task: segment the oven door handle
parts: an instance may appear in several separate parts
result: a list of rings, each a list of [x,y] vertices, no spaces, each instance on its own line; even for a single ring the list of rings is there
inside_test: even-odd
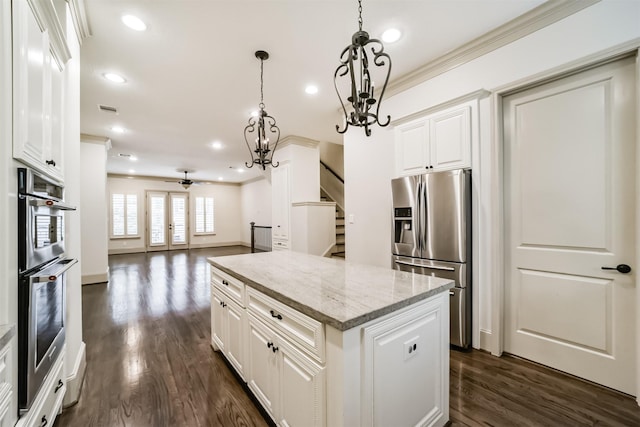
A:
[[[425,268],[437,270],[450,271],[454,271],[456,270],[452,267],[436,266],[427,265],[423,265],[397,260],[396,259],[395,263],[414,267]]]
[[[48,275],[37,275],[31,276],[31,281],[35,283],[48,282],[55,281],[63,274],[79,261],[76,259],[72,259],[67,262],[64,262],[60,269]]]
[[[73,211],[76,210],[76,207],[67,204],[63,202],[51,199],[47,199],[31,198],[29,205],[36,207],[40,207],[45,206],[53,209]]]

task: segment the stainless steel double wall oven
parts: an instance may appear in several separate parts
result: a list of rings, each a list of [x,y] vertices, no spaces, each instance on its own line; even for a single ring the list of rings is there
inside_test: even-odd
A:
[[[75,208],[64,203],[64,189],[61,184],[49,179],[30,169],[18,167],[18,271],[19,275],[18,306],[18,359],[19,381],[18,391],[20,412],[24,413],[29,409],[38,391],[62,350],[65,340],[65,274],[78,260],[65,258],[65,223],[64,212]]]

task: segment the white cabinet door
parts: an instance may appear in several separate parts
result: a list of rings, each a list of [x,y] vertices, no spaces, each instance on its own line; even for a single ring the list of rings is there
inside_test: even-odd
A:
[[[0,349],[0,427],[9,427],[14,425],[12,421],[13,415],[8,413],[15,393],[12,389],[11,380],[12,371],[11,354],[11,344],[9,344]]]
[[[459,108],[452,111],[437,115],[430,119],[430,169],[437,170],[454,169],[470,167],[470,137],[471,133],[470,114],[470,107]]]
[[[17,0],[13,2],[14,70],[14,132],[13,153],[14,157],[56,179],[62,182],[64,173],[62,169],[64,137],[64,78],[62,67],[55,58],[48,28],[54,25],[59,27],[59,22],[53,24],[46,19],[51,15],[42,11],[52,7],[44,2],[33,2],[25,0]],[[41,9],[36,11],[33,7]]]
[[[224,327],[224,311],[222,305],[223,304],[221,292],[216,289],[212,285],[211,298],[211,320],[212,342],[218,351],[225,352]]]
[[[421,120],[416,122],[405,125],[396,129],[396,157],[398,171],[402,175],[411,175],[425,172],[429,168],[428,161],[429,152],[428,147],[428,120]]]
[[[290,199],[290,195],[289,164],[281,164],[279,167],[272,170],[272,202],[273,206],[272,211],[272,237],[275,239],[287,240],[289,237]]]
[[[473,132],[471,120],[473,111],[477,114],[477,103],[473,101],[431,114],[415,121],[400,125],[396,129],[395,134],[396,154],[396,172],[398,176],[406,176],[438,171],[471,167],[471,144]]]
[[[49,38],[48,34],[39,24],[29,3],[25,0],[13,1],[14,48],[14,157],[31,164],[43,165],[46,128],[45,117],[45,105],[48,101],[45,97],[45,91],[49,84],[50,70]]]
[[[245,312],[244,308],[240,306],[214,286],[212,286],[211,297],[211,318],[212,342],[215,348],[223,353],[242,378],[244,376],[245,338],[246,336],[244,324]]]
[[[279,426],[294,426],[319,427],[324,425],[325,399],[325,380],[324,369],[315,363],[308,357],[296,350],[284,344],[281,339],[278,350],[282,390],[282,398],[279,419]]]
[[[273,351],[275,337],[275,333],[250,314],[249,313],[247,322],[249,339],[247,349],[247,369],[248,385],[256,397],[270,416],[275,420],[278,409],[280,385],[276,352]]]
[[[245,331],[245,310],[237,304],[228,298],[225,298],[224,312],[223,317],[227,326],[226,330],[225,343],[226,347],[225,349],[227,358],[234,367],[240,376],[243,377],[245,369],[244,367],[245,341],[246,334]]]
[[[449,341],[449,309],[448,292],[422,306],[364,328],[363,335],[363,425],[387,426],[392,425],[444,425],[448,419],[448,391],[449,365],[448,361]]]

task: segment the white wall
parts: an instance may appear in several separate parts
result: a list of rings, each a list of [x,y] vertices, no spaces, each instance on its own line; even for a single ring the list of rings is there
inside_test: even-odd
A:
[[[482,89],[493,90],[519,81],[640,37],[640,2],[602,1],[517,41],[442,74],[385,100],[382,106],[382,113],[396,120],[455,98]],[[393,129],[374,127],[372,136],[367,139],[361,129],[350,129],[345,136],[345,192],[347,221],[346,230],[347,260],[375,265],[389,266],[391,225],[390,212],[390,181],[395,175],[393,168]],[[491,130],[495,119],[491,104],[487,99],[480,103],[480,140],[474,152],[478,156],[472,161],[478,166],[473,172],[477,193],[478,223],[474,224],[474,238],[480,239],[479,248],[485,247],[492,233],[491,227],[501,227],[494,219],[501,195],[492,194],[490,179],[501,165],[492,164],[494,139]],[[492,331],[492,314],[491,276],[496,266],[489,252],[478,251],[479,264],[478,281],[479,301],[473,301],[479,312],[479,327],[487,337]],[[348,224],[349,215],[355,215],[355,224]]]
[[[78,207],[78,211],[65,213],[65,223],[67,236],[65,250],[68,257],[79,259],[80,263],[68,271],[66,275],[66,303],[67,307],[65,331],[66,339],[65,371],[67,379],[68,388],[64,403],[69,404],[75,402],[79,397],[80,387],[86,365],[85,352],[85,345],[82,339],[82,302],[81,279],[82,259],[81,222],[82,208],[81,204],[80,111],[80,45],[70,15],[66,13],[65,25],[67,41],[71,54],[71,59],[65,64],[64,79],[65,84],[64,139],[63,153],[64,159],[65,193],[65,200],[70,204]]]
[[[134,193],[138,195],[138,225],[140,232],[140,237],[123,239],[109,239],[109,253],[145,252],[145,244],[147,237],[145,231],[145,191],[187,192],[190,196],[189,200],[191,223],[194,223],[195,209],[195,196],[205,196],[214,198],[214,211],[215,235],[193,235],[194,230],[190,230],[190,248],[223,246],[241,244],[243,227],[241,209],[240,185],[220,183],[193,185],[188,190],[184,190],[180,184],[161,180],[109,176],[107,180],[107,198],[111,200],[111,193],[117,192],[128,194]]]
[[[98,140],[84,136],[80,144],[81,170],[80,174],[81,192],[82,267],[81,271],[83,284],[99,283],[108,281],[108,217],[109,207],[107,201],[107,176],[106,172],[107,148],[108,141]]]
[[[318,146],[320,155],[320,159],[342,178],[344,179],[344,147],[342,144],[338,144],[322,141]]]
[[[255,225],[268,226],[272,226],[272,192],[270,183],[265,177],[257,180],[242,184],[241,189],[241,208],[242,216],[241,227],[242,235],[241,240],[245,246],[250,246],[250,222],[255,222]]]
[[[0,95],[0,141],[0,207],[0,233],[1,237],[0,242],[0,324],[15,324],[17,320],[17,303],[18,299],[17,290],[17,235],[16,231],[17,215],[17,201],[16,197],[17,183],[17,174],[16,169],[19,165],[12,159],[12,101],[11,96],[5,96],[12,93],[11,2],[3,1],[0,5]],[[15,391],[17,389],[17,337],[13,336],[11,356],[13,366],[8,375]],[[17,418],[17,399],[13,399],[8,411],[7,423],[12,426]]]

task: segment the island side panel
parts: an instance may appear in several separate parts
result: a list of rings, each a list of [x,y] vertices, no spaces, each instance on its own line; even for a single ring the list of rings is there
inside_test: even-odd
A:
[[[354,328],[342,332],[330,326],[326,325],[327,389],[327,426],[345,427],[379,425],[384,421],[374,411],[374,405],[383,407],[385,403],[391,404],[392,399],[384,399],[385,394],[397,397],[406,396],[407,403],[417,396],[420,400],[417,404],[420,414],[418,425],[443,427],[449,420],[449,296],[447,291],[440,294]],[[398,384],[394,379],[394,373],[410,375],[413,380]],[[397,363],[397,369],[385,365],[386,345],[391,347],[392,358],[387,363]],[[403,355],[412,343],[416,343],[416,356],[405,359]],[[374,367],[376,358],[384,366],[377,371]],[[386,371],[392,375],[380,375]],[[398,408],[390,408],[391,413]]]

